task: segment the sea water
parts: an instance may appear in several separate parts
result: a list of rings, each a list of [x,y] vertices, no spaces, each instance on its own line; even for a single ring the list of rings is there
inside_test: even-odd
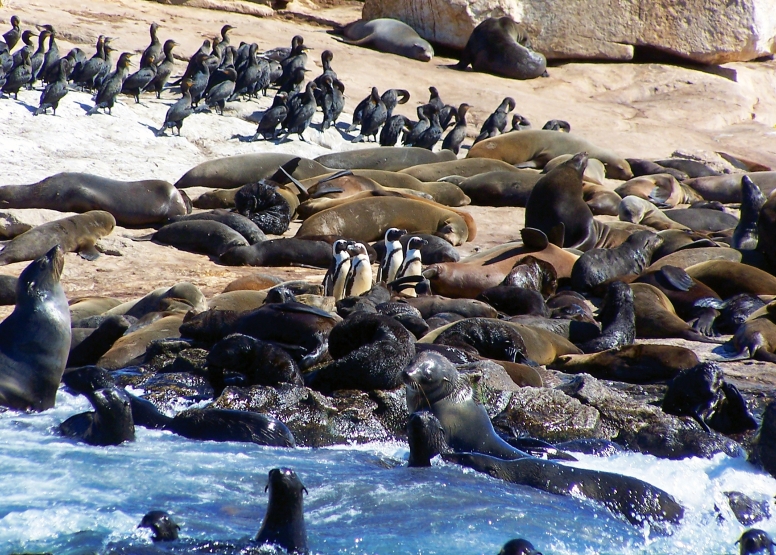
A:
[[[165,431],[137,428],[137,441],[113,447],[93,447],[57,435],[56,426],[69,416],[91,409],[87,400],[59,391],[55,408],[38,414],[0,413],[0,554],[19,552],[69,555],[99,553],[238,553],[246,550],[258,530],[267,505],[267,471],[278,466],[294,469],[309,492],[304,499],[309,548],[316,554],[496,554],[507,540],[523,536],[545,554],[710,554],[737,553],[735,542],[746,527],[736,522],[723,492],[738,491],[773,504],[776,480],[742,460],[719,455],[711,459],[662,460],[651,456],[628,453],[605,458],[580,455],[576,466],[622,473],[642,479],[672,494],[686,509],[682,523],[667,530],[633,526],[595,502],[555,495],[493,479],[484,474],[436,460],[432,468],[407,468],[408,448],[405,443],[381,443],[313,449],[264,448],[253,444],[192,441]],[[169,544],[152,544],[149,530],[136,528],[143,515],[150,510],[167,510],[181,526],[180,539]],[[776,530],[776,516],[755,525],[773,534]]]

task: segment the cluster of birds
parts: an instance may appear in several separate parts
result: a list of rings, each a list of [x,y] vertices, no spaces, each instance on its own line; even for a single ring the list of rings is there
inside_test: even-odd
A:
[[[323,281],[324,294],[340,300],[346,297],[362,295],[373,287],[373,273],[367,249],[363,243],[341,239],[334,242],[332,248],[332,260]],[[421,237],[411,237],[406,245],[406,252],[399,239],[408,233],[405,229],[389,228],[384,235],[386,249],[384,257],[380,264],[376,278],[377,283],[391,284],[394,289],[405,289],[405,295],[416,296],[415,284],[422,281],[422,265],[421,248],[429,243]]]
[[[304,85],[307,69],[307,47],[302,36],[293,36],[290,48],[282,47],[259,53],[257,44],[241,43],[238,48],[230,44],[231,25],[225,25],[213,40],[205,40],[199,50],[191,57],[181,78],[169,84],[180,88],[181,96],[168,110],[158,134],[162,136],[168,128],[181,132],[184,119],[199,109],[200,101],[223,116],[226,102],[265,95],[270,87],[278,88],[272,105],[263,115],[251,140],[286,140],[290,134],[297,134],[301,140],[319,106],[323,114],[321,131],[335,126],[344,108],[345,86],[332,68],[333,53],[329,50],[321,52],[322,73]],[[99,36],[95,53],[90,59],[81,48],[73,48],[62,58],[56,42],[57,33],[52,25],[38,25],[35,30],[21,31],[21,21],[14,15],[11,19],[12,29],[3,34],[4,42],[0,43],[0,91],[15,98],[22,87],[32,89],[39,80],[44,86],[35,115],[46,113],[50,107],[55,115],[58,105],[71,86],[95,93],[91,115],[102,109],[110,114],[118,94],[132,95],[139,104],[141,92],[154,92],[159,99],[175,68],[173,49],[179,44],[170,38],[162,44],[158,36],[159,24],[150,24],[151,42],[141,55],[138,71],[130,74],[132,52],[121,53],[113,71],[111,37]],[[471,107],[466,102],[457,107],[443,103],[435,86],[430,88],[429,101],[417,108],[417,122],[392,111],[409,100],[411,93],[402,89],[389,89],[381,95],[374,86],[370,94],[357,105],[349,132],[361,127],[354,143],[371,139],[383,146],[402,145],[433,149],[447,129],[456,121],[443,140],[442,147],[457,153],[467,134],[466,114]],[[515,107],[515,100],[508,97],[485,121],[474,143],[506,131],[508,115]],[[513,114],[511,131],[530,128],[530,121],[518,114]],[[569,131],[568,123],[552,119],[544,128]],[[33,40],[36,35],[38,39],[37,50]],[[17,44],[23,45],[11,54]]]

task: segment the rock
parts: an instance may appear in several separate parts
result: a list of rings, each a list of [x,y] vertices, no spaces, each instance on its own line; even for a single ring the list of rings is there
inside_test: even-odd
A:
[[[292,432],[298,446],[319,447],[337,444],[364,443],[375,441],[395,440],[406,437],[405,432],[407,414],[404,389],[366,393],[355,391],[339,391],[332,397],[325,396],[308,388],[282,383],[278,388],[262,386],[247,388],[227,387],[214,403],[214,407],[253,411],[272,416],[285,423]]]
[[[606,437],[601,434],[601,420],[598,411],[592,407],[585,406],[579,401],[556,389],[525,387],[511,393],[512,394],[509,404],[504,411],[492,420],[497,431],[505,431],[510,436],[528,436],[551,442],[559,442],[583,438],[597,438]]]
[[[762,422],[752,447],[752,451],[750,454],[750,460],[759,465],[773,476],[776,476],[776,400],[768,404],[762,417]]]
[[[153,0],[161,4],[182,5],[189,7],[244,14],[251,15],[258,17],[268,17],[273,15],[273,11],[270,5],[274,6],[277,4],[284,8],[287,2],[268,0],[257,3],[258,0],[245,1],[237,0]]]
[[[746,61],[772,54],[776,48],[776,19],[765,17],[774,9],[771,1],[736,2],[691,0],[678,8],[675,3],[668,1],[645,4],[637,0],[623,0],[619,2],[568,2],[558,0],[366,0],[362,14],[363,20],[390,16],[411,25],[424,39],[449,47],[462,49],[473,29],[486,18],[507,15],[527,27],[533,48],[550,59],[588,59],[631,60],[634,55],[634,46],[647,47],[706,64],[720,64],[735,61]]]
[[[738,521],[745,526],[750,526],[770,517],[770,510],[768,500],[757,501],[740,492],[734,491],[730,492],[725,492],[730,507]]]

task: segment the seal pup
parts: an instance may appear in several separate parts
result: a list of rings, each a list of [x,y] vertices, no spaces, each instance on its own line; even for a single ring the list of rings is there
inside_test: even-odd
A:
[[[353,243],[346,246],[352,261],[347,277],[344,294],[345,297],[354,296],[358,296],[370,290],[373,284],[372,277],[372,269],[366,247],[361,243]]]
[[[405,229],[389,228],[385,234],[385,254],[379,268],[377,276],[377,282],[382,282],[387,283],[395,280],[404,260],[404,253],[400,238],[407,233]]]
[[[149,528],[153,531],[152,541],[156,542],[165,541],[173,541],[178,539],[178,532],[181,528],[171,517],[166,511],[156,510],[153,510],[144,515],[137,528]]]
[[[265,491],[269,490],[269,500],[267,510],[260,529],[255,539],[256,543],[260,545],[274,545],[283,549],[291,554],[305,555],[308,553],[307,536],[303,511],[303,493],[308,493],[304,485],[293,470],[286,468],[276,468],[269,471],[268,481]]]
[[[530,79],[546,75],[546,58],[541,54],[530,49],[530,45],[523,26],[515,22],[508,16],[486,19],[473,30],[461,55],[459,63],[452,67],[463,70],[470,65],[474,71],[490,73],[514,79]]]
[[[633,343],[636,336],[636,320],[633,291],[626,283],[616,281],[609,284],[599,318],[602,325],[601,335],[599,337],[579,345],[580,349],[586,353],[600,352],[609,349],[619,348]]]
[[[135,429],[130,400],[125,392],[115,387],[110,387],[97,390],[86,395],[94,407],[94,411],[75,415],[64,421],[59,428],[61,435],[82,440],[88,444],[98,446],[119,445],[126,441],[135,441]]]
[[[439,421],[445,432],[445,442],[456,451],[483,453],[507,459],[526,458],[527,454],[513,447],[497,435],[484,407],[475,402],[473,391],[467,379],[459,374],[452,362],[439,353],[427,351],[418,354],[402,372],[401,376],[406,388],[407,407],[410,414],[422,409],[429,409]]]
[[[337,300],[341,300],[344,296],[345,287],[352,263],[350,255],[348,251],[349,241],[340,239],[332,244],[332,260],[323,281],[324,295],[328,296],[332,296]]]
[[[752,250],[757,248],[758,240],[758,222],[760,211],[767,200],[759,188],[749,177],[745,175],[741,179],[742,199],[741,206],[740,219],[734,231],[731,241],[731,247],[742,250]]]
[[[66,297],[59,281],[64,263],[64,257],[61,247],[55,246],[45,255],[32,262],[20,274],[16,290],[16,305],[13,312],[0,325],[0,404],[13,409],[42,411],[54,407],[56,392],[64,372],[71,341],[70,314]]]

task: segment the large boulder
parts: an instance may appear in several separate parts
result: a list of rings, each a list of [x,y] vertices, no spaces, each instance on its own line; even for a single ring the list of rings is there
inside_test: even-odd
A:
[[[715,64],[750,60],[776,52],[776,0],[745,0],[738,2],[723,0],[689,0],[680,4],[666,0],[645,3],[641,0],[605,0],[582,2],[568,2],[564,0],[365,0],[362,17],[366,19],[389,17],[401,20],[413,27],[423,38],[449,47],[462,49],[475,26],[487,18],[507,15],[527,26],[533,48],[550,59],[589,58],[596,59],[628,60],[634,57],[634,46],[645,46],[703,63]]]

